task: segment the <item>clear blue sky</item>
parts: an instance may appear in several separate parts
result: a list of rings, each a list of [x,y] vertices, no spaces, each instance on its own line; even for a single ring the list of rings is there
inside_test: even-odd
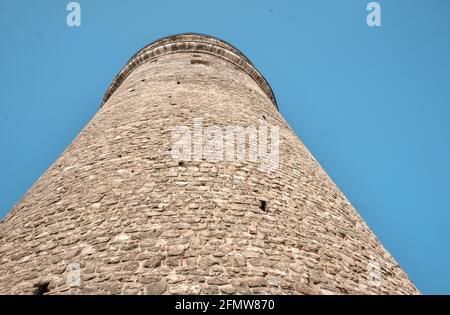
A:
[[[81,28],[69,28],[66,24],[66,1],[1,0],[0,5],[0,153],[0,217],[4,216],[36,180],[46,170],[97,111],[105,89],[130,56],[148,43],[162,36],[188,31],[205,33],[223,38],[242,50],[264,74],[273,87],[282,113],[383,243],[423,293],[450,293],[450,0],[410,0],[382,1],[382,26],[376,30],[366,25],[366,6],[369,0],[217,1],[123,1],[81,0]]]

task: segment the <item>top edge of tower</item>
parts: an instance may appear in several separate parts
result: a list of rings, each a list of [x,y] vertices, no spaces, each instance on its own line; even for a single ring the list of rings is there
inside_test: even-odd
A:
[[[180,52],[187,52],[208,53],[229,61],[252,77],[269,98],[278,110],[278,106],[274,94],[271,87],[266,79],[245,55],[241,51],[231,44],[219,38],[209,35],[198,33],[181,33],[160,38],[152,42],[141,49],[131,57],[123,68],[116,76],[109,86],[102,100],[101,107],[107,101],[131,72],[142,63],[146,61],[156,59],[158,56]]]

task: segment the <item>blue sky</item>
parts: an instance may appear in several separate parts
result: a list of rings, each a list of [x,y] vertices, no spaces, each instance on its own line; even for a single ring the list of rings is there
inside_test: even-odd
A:
[[[199,32],[217,36],[233,44],[245,53],[268,79],[276,95],[281,112],[380,239],[423,293],[450,293],[450,89],[450,0],[411,0],[381,1],[382,25],[378,28],[369,28],[366,23],[368,0],[248,1],[145,1],[81,0],[81,28],[69,28],[66,23],[66,1],[1,0],[0,5],[0,151],[0,217],[4,216],[38,178],[46,170],[97,111],[107,86],[131,55],[151,41],[166,35],[184,32]]]

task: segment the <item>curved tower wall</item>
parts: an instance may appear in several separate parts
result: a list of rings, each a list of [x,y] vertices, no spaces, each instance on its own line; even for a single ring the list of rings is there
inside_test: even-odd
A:
[[[271,89],[266,80],[242,53],[223,41],[205,35],[183,34],[156,41],[133,56],[108,89],[100,110],[62,155],[36,183],[0,224],[0,293],[45,294],[80,293],[121,294],[211,294],[215,293],[334,294],[358,293],[377,294],[413,294],[418,292],[407,276],[376,238],[354,209],[280,115]],[[277,142],[278,153],[269,159],[271,167],[262,168],[264,156],[249,138],[245,142],[246,154],[243,160],[226,158],[226,131],[230,126],[263,130],[266,126],[268,147]],[[196,141],[215,144],[220,150],[220,132],[223,133],[223,159],[211,158]],[[191,156],[174,154],[181,138],[192,140]],[[270,133],[278,129],[279,141]],[[264,138],[257,137],[258,148]],[[235,154],[240,150],[236,143]]]

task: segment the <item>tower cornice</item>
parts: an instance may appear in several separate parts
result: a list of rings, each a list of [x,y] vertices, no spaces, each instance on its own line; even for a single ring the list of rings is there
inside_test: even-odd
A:
[[[230,62],[253,78],[254,80],[269,98],[278,110],[278,106],[273,92],[268,82],[264,77],[244,54],[232,45],[221,39],[208,35],[196,33],[185,33],[164,37],[150,43],[133,55],[122,69],[116,76],[109,86],[103,98],[101,106],[107,101],[131,72],[144,62],[155,60],[160,56],[170,54],[183,52],[204,53],[216,56]]]

